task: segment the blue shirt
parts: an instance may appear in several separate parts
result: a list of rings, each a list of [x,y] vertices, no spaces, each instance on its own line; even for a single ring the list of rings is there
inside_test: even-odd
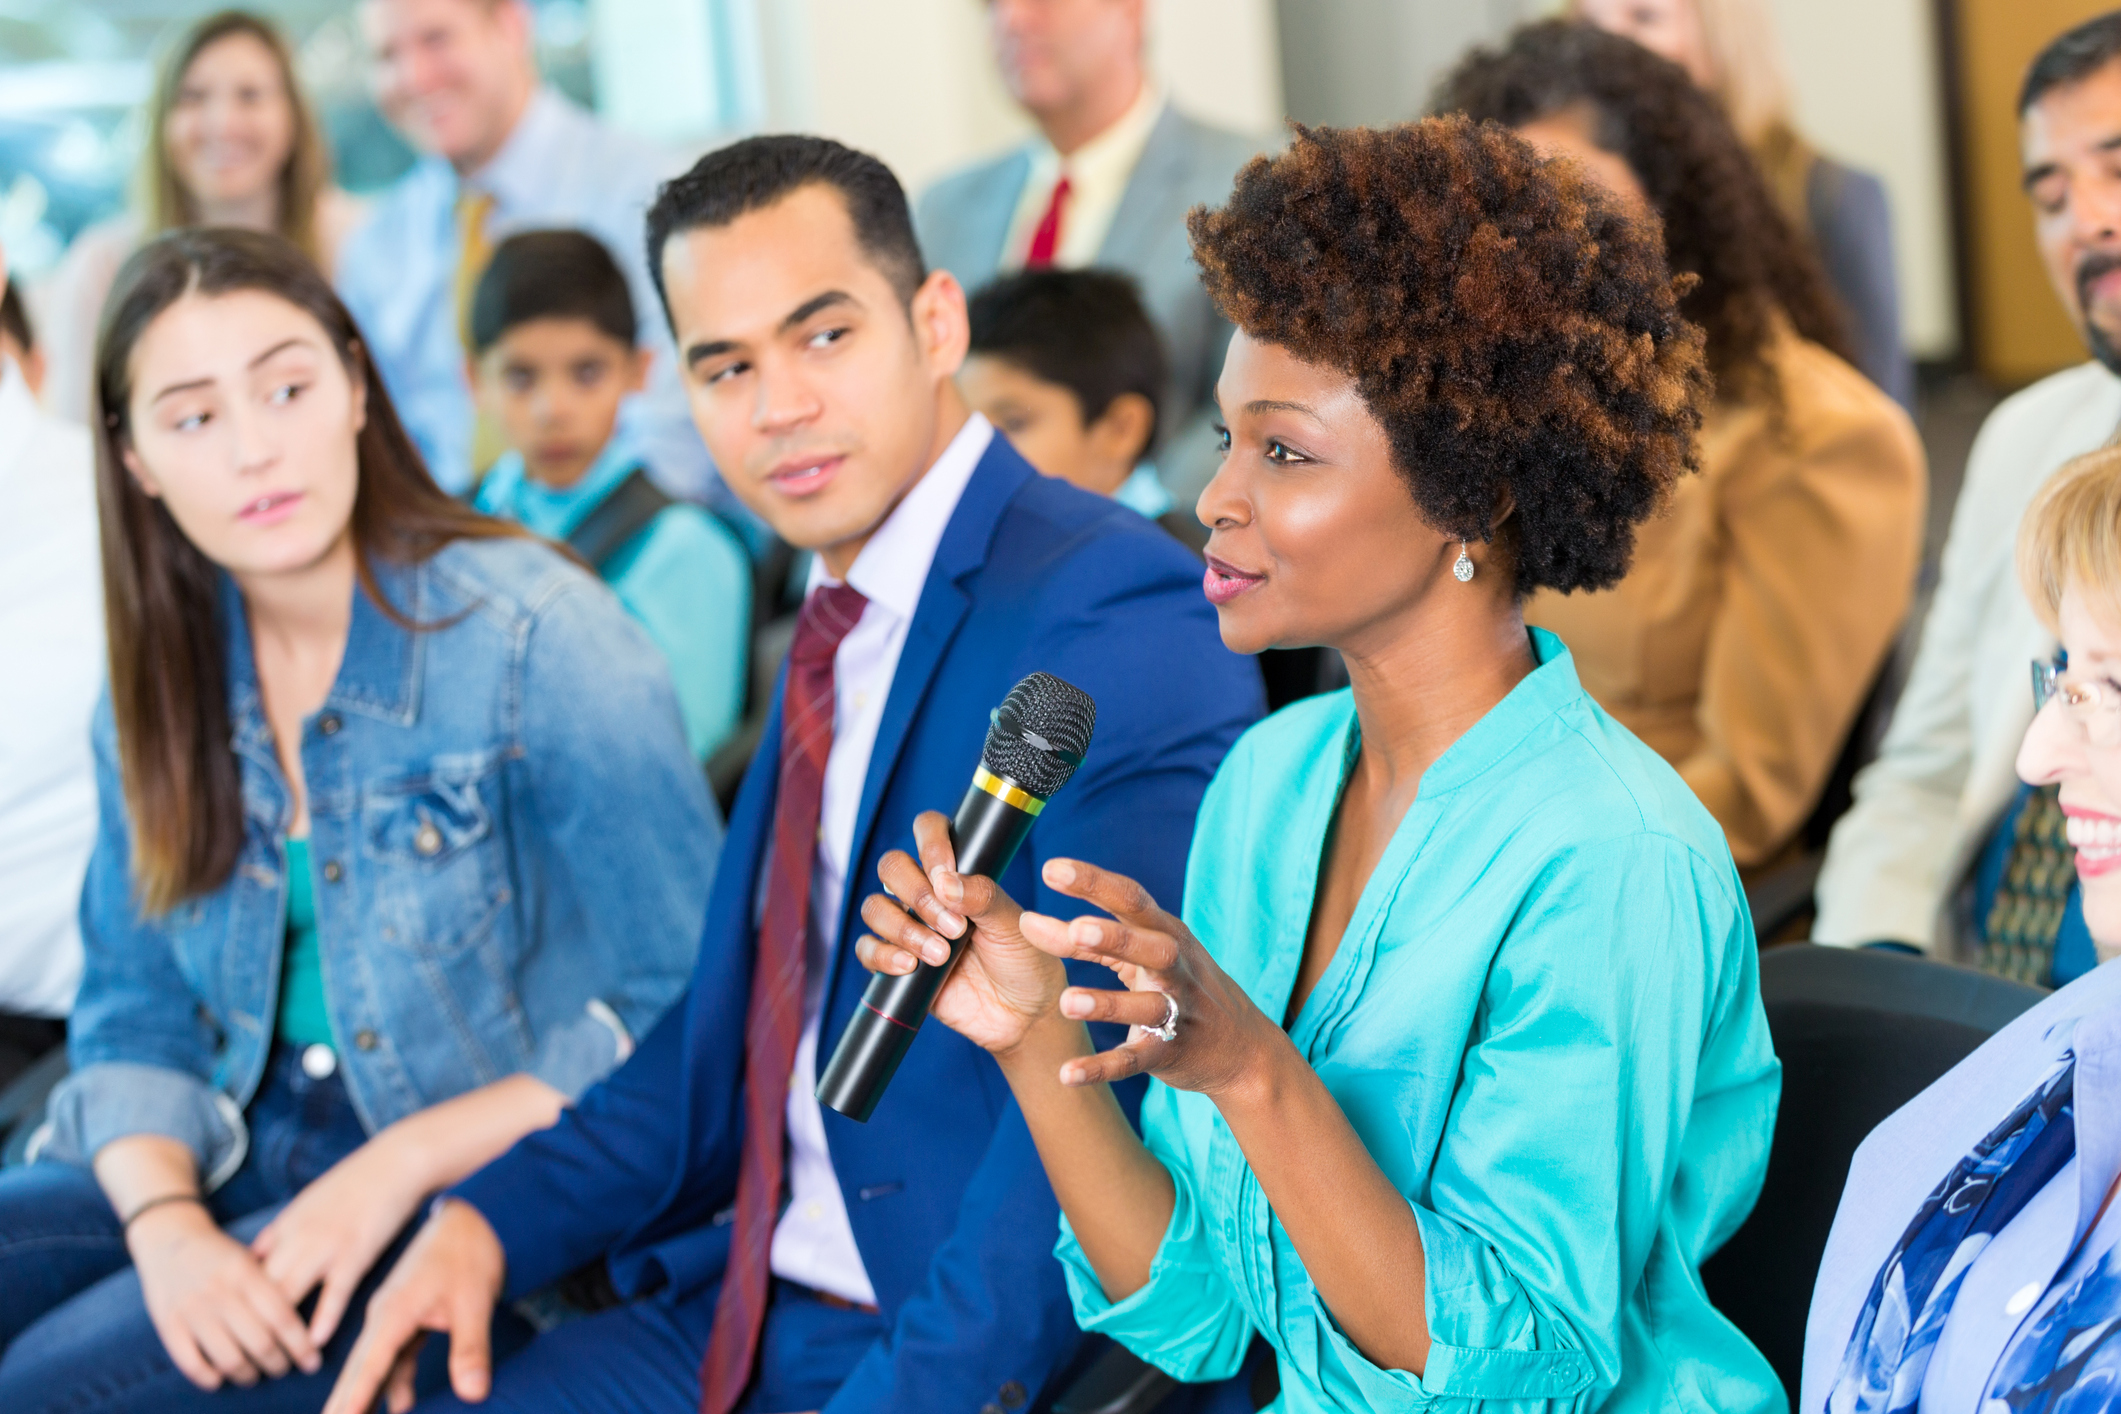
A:
[[[1152,1082],[1141,1114],[1144,1139],[1173,1175],[1177,1205],[1146,1287],[1109,1303],[1065,1223],[1060,1248],[1079,1320],[1185,1380],[1233,1375],[1256,1329],[1279,1353],[1283,1410],[1781,1410],[1784,1396],[1767,1361],[1708,1303],[1694,1270],[1744,1219],[1764,1179],[1780,1079],[1759,997],[1751,918],[1721,830],[1670,768],[1589,699],[1559,638],[1533,630],[1540,666],[1433,764],[1365,888],[1333,959],[1289,1033],[1416,1217],[1425,1251],[1431,1352],[1422,1375],[1375,1366],[1340,1330],[1211,1100]],[[1186,923],[1269,1016],[1284,1016],[1304,949],[1322,855],[1358,736],[1351,695],[1345,691],[1291,705],[1242,738],[1203,801],[1184,890]]]
[[[533,539],[457,540],[414,565],[374,564],[382,595],[421,630],[408,630],[357,588],[342,662],[323,707],[302,724],[299,751],[309,795],[318,953],[331,1034],[347,1041],[338,1072],[370,1130],[512,1073],[530,1073],[572,1098],[619,1063],[681,992],[693,958],[723,829],[685,740],[663,662],[605,587]],[[73,1072],[52,1101],[49,1156],[85,1163],[110,1139],[149,1132],[186,1143],[209,1182],[234,1170],[246,1142],[241,1115],[265,1077],[284,965],[292,798],[263,709],[240,594],[222,581],[229,722],[243,796],[243,844],[228,879],[158,916],[140,911],[111,706],[101,705],[94,728],[100,823],[80,906],[87,968],[69,1028]]]
[[[2121,1285],[2115,1274],[2116,1211],[2095,1227],[2092,1220],[2121,1169],[2121,968],[2101,965],[2024,1013],[1874,1130],[1856,1152],[1820,1269],[1808,1322],[1800,1410],[1820,1411],[1879,1268],[1933,1189],[1990,1130],[2073,1055],[2077,1154],[2002,1228],[1969,1266],[1935,1349],[1920,1394],[1923,1414],[2004,1414],[2015,1408],[2062,1414],[2109,1409],[2112,1369],[2073,1391],[2073,1357],[2101,1354],[2107,1341],[2081,1339],[2121,1316]]]
[[[605,579],[667,660],[694,757],[705,761],[734,729],[744,705],[751,610],[750,562],[741,544],[714,516],[696,506],[680,503],[666,507],[604,566]],[[579,481],[567,488],[550,488],[528,478],[519,452],[506,452],[481,483],[475,502],[480,511],[515,521],[549,539],[564,541],[643,462],[636,440],[621,429]]]
[[[630,400],[623,415],[659,478],[674,494],[718,503],[726,495],[689,417],[670,336],[644,258],[644,215],[658,185],[676,166],[669,157],[609,127],[550,88],[539,90],[499,152],[478,172],[463,179],[439,156],[422,160],[376,201],[372,213],[341,250],[338,272],[339,291],[363,331],[393,402],[441,486],[458,494],[470,487],[474,411],[458,320],[455,283],[460,241],[456,212],[459,195],[468,187],[494,197],[486,233],[494,244],[513,232],[547,228],[580,228],[602,240],[628,276],[642,344],[655,352],[647,391]]]

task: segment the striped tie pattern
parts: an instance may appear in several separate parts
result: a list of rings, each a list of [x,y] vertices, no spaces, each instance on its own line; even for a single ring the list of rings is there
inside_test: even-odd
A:
[[[835,651],[862,614],[867,599],[848,585],[815,588],[803,606],[791,648],[784,697],[778,792],[767,888],[745,1030],[745,1139],[741,1156],[731,1250],[701,1371],[701,1414],[731,1414],[749,1383],[769,1292],[770,1246],[784,1181],[784,1126],[788,1086],[803,1024],[805,957],[812,871],[819,838],[823,778],[833,736]]]

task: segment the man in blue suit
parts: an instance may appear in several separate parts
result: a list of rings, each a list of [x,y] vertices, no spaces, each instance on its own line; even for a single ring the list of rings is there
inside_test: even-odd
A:
[[[867,984],[849,935],[883,852],[906,843],[916,813],[955,805],[976,766],[990,711],[1025,672],[1045,669],[1092,694],[1099,714],[1087,762],[1041,816],[1003,884],[1045,911],[1081,910],[1038,883],[1038,862],[1065,853],[1114,860],[1164,898],[1178,896],[1196,808],[1216,764],[1260,708],[1257,671],[1222,647],[1191,556],[1138,514],[1037,474],[961,400],[953,379],[968,344],[964,292],[948,272],[925,273],[901,188],[876,160],[821,139],[770,136],[725,147],[665,188],[649,218],[649,240],[697,423],[732,489],[784,537],[818,556],[776,707],[730,823],[691,991],[623,1067],[563,1117],[445,1196],[376,1295],[328,1410],[357,1414],[388,1384],[394,1410],[410,1406],[418,1332],[447,1332],[455,1398],[505,1409],[791,1414],[796,1411],[1019,1409],[1047,1398],[1082,1350],[1053,1248],[1058,1210],[1003,1077],[983,1052],[939,1027],[924,1030],[868,1125],[819,1109],[814,1080]],[[493,1369],[487,1339],[491,1308],[601,1262],[621,1303],[553,1330]]]

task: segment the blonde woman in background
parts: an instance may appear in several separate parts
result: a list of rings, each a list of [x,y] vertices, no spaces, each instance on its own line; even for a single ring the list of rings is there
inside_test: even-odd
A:
[[[1913,409],[1913,371],[1902,344],[1889,208],[1883,186],[1873,175],[1848,167],[1819,152],[1796,129],[1769,0],[1571,0],[1574,15],[1630,39],[1685,68],[1696,84],[1717,98],[1762,169],[1780,206],[1797,229],[1808,233],[1843,310],[1856,365],[1906,409]]]
[[[157,81],[134,207],[82,232],[36,302],[49,372],[44,398],[52,413],[82,423],[90,419],[93,351],[100,312],[121,263],[144,239],[185,226],[231,226],[278,234],[304,251],[329,275],[339,247],[361,217],[361,205],[333,184],[321,129],[301,90],[286,41],[267,20],[234,9],[205,17],[185,31],[170,50]]]

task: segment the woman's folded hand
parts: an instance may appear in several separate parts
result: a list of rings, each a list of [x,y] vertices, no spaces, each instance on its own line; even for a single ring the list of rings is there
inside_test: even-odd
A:
[[[1078,861],[1056,858],[1045,865],[1044,881],[1057,892],[1091,903],[1113,917],[1064,920],[1025,911],[1016,922],[1022,936],[1053,959],[1101,962],[1125,983],[1125,991],[1069,987],[1058,998],[1061,1015],[1078,1021],[1122,1023],[1133,1028],[1127,1042],[1112,1050],[1064,1062],[1060,1082],[1071,1085],[1110,1083],[1144,1071],[1179,1089],[1221,1097],[1260,1077],[1283,1036],[1178,918],[1160,908],[1144,887],[1130,878]],[[1172,1040],[1156,1034],[1170,1019]]]

